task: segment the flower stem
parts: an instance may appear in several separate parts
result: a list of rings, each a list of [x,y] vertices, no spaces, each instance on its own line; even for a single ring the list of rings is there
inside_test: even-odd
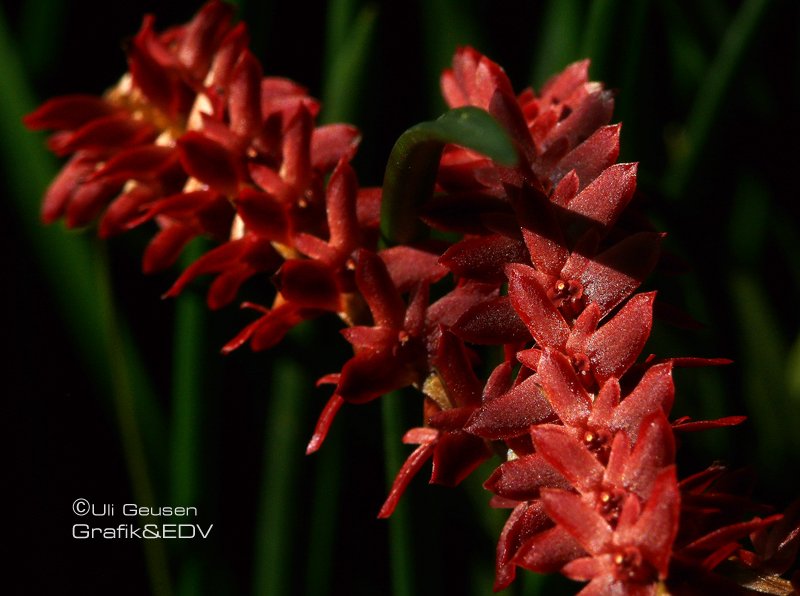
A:
[[[400,501],[388,521],[389,525],[390,559],[393,596],[414,596],[414,575],[413,550],[410,524],[411,520],[408,499],[410,495],[406,494],[405,498]],[[386,480],[387,490],[391,489],[395,474],[403,464],[404,459],[401,440],[406,426],[403,421],[401,402],[403,392],[395,391],[382,398],[382,411]]]
[[[716,55],[709,67],[698,92],[688,118],[685,129],[686,141],[685,150],[675,158],[664,178],[664,192],[670,197],[677,198],[683,195],[694,171],[702,157],[712,129],[719,115],[728,90],[746,49],[752,40],[771,0],[745,0],[727,30]]]
[[[292,551],[293,521],[296,511],[295,487],[303,458],[301,428],[301,422],[307,401],[307,395],[312,391],[307,374],[297,361],[281,357],[274,362],[267,415],[259,508],[256,525],[253,594],[259,596],[290,593],[292,576],[290,555]]]
[[[205,306],[201,296],[191,292],[184,292],[176,299],[173,348],[172,422],[170,434],[170,483],[170,504],[177,506],[197,506],[202,495],[201,490],[202,481],[200,468],[203,434],[204,372],[208,368],[204,365],[206,348]],[[202,565],[198,564],[196,549],[187,549],[182,553],[176,587],[178,595],[197,596],[202,590]],[[186,267],[203,253],[202,242],[196,241],[189,246],[183,255],[182,264]]]
[[[95,249],[95,271],[96,289],[106,355],[112,381],[114,404],[123,446],[123,450],[137,504],[153,507],[157,505],[155,494],[147,464],[135,403],[136,397],[134,393],[130,369],[126,360],[126,353],[131,352],[123,346],[128,342],[118,325],[118,318],[113,299],[107,255],[103,244],[97,241]],[[143,546],[153,594],[157,596],[172,596],[172,591],[165,546],[162,540],[143,540]]]

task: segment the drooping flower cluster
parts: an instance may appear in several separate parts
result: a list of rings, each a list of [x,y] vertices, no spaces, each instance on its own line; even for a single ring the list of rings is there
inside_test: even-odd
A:
[[[102,98],[72,96],[49,101],[25,119],[29,127],[55,129],[49,147],[70,159],[45,196],[43,219],[80,227],[98,218],[102,237],[155,221],[159,230],[144,255],[146,272],[170,266],[190,239],[204,234],[220,243],[184,271],[167,294],[173,297],[200,275],[216,275],[207,297],[211,309],[233,302],[241,285],[253,275],[269,275],[277,286],[271,307],[248,304],[262,314],[222,348],[227,352],[248,343],[256,350],[273,346],[298,322],[325,312],[336,313],[348,326],[341,332],[355,352],[339,371],[319,380],[335,387],[306,451],[317,451],[343,403],[363,404],[400,388],[414,387],[423,393],[424,426],[407,431],[403,441],[417,446],[399,472],[379,516],[390,516],[410,480],[431,459],[431,482],[456,486],[496,451],[506,456],[485,484],[494,506],[512,509],[497,546],[496,589],[510,585],[518,568],[559,573],[587,583],[582,594],[653,594],[707,585],[726,590],[736,584],[717,571],[729,559],[758,573],[779,574],[790,568],[800,542],[797,510],[763,518],[764,510],[730,490],[732,474],[716,466],[679,482],[675,462],[675,433],[737,424],[741,416],[708,421],[670,420],[674,395],[673,366],[722,363],[690,358],[641,357],[652,326],[655,292],[636,292],[658,261],[662,236],[628,208],[636,189],[636,164],[618,164],[620,125],[612,125],[613,94],[588,78],[588,61],[575,63],[548,82],[537,96],[530,88],[517,95],[501,67],[471,48],[460,48],[441,82],[448,106],[485,109],[505,131],[518,157],[516,166],[501,165],[474,150],[448,144],[441,155],[434,195],[419,197],[419,218],[431,228],[462,237],[452,245],[430,239],[378,249],[381,189],[360,189],[350,162],[360,138],[357,129],[346,125],[315,126],[319,104],[291,81],[266,77],[248,49],[244,25],[232,25],[229,6],[212,0],[186,25],[156,34],[149,16],[129,49],[130,72]],[[481,346],[502,346],[504,357],[485,382],[475,372]],[[746,551],[739,542],[750,535],[755,551]]]
[[[229,350],[249,340],[257,350],[273,345],[296,322],[326,310],[341,311],[341,300],[353,284],[346,263],[354,247],[375,245],[379,192],[360,191],[349,163],[361,138],[355,127],[341,124],[315,126],[320,105],[292,80],[263,76],[260,63],[247,48],[248,36],[245,25],[231,23],[232,6],[212,0],[186,25],[155,33],[153,17],[148,16],[128,49],[129,72],[101,98],[76,95],[49,100],[24,120],[33,129],[55,129],[48,146],[59,156],[72,156],[45,195],[42,217],[48,223],[63,217],[69,227],[84,226],[99,216],[99,234],[104,238],[155,220],[159,229],[144,254],[143,267],[147,273],[172,265],[191,238],[204,235],[220,243],[188,268],[166,294],[176,296],[195,276],[216,274],[208,293],[208,305],[215,310],[233,301],[241,285],[254,274],[273,274],[282,266],[282,297],[272,309],[251,305],[265,314],[232,341]],[[326,191],[324,180],[332,175]]]

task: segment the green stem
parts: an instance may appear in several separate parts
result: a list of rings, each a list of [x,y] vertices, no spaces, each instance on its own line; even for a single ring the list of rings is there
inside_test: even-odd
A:
[[[389,520],[390,559],[393,596],[412,596],[416,593],[414,587],[413,543],[411,533],[411,517],[407,494],[398,504]],[[382,411],[386,481],[387,491],[391,488],[395,475],[402,465],[405,459],[401,445],[402,436],[406,427],[403,420],[402,409],[400,401],[403,397],[402,392],[396,391],[382,397]]]
[[[702,158],[712,129],[721,112],[721,108],[734,76],[743,56],[753,37],[771,0],[745,0],[726,32],[719,49],[704,78],[688,117],[685,132],[686,138],[685,151],[675,158],[664,179],[664,192],[670,197],[677,198],[683,195],[694,171]]]
[[[538,42],[531,75],[531,79],[537,90],[550,77],[565,67],[570,63],[580,58],[578,33],[581,29],[581,3],[577,0],[550,0],[543,13],[542,22],[538,29]]]
[[[613,32],[615,28],[616,21],[615,14],[618,7],[616,0],[593,0],[590,4],[591,8],[587,19],[582,49],[583,55],[591,59],[594,78],[607,79],[607,68],[609,44],[614,38]]]
[[[201,488],[202,482],[201,473],[204,399],[206,347],[205,318],[206,309],[202,297],[192,292],[185,292],[176,299],[173,348],[173,373],[170,469],[170,503],[176,506],[197,506],[202,497]],[[177,582],[177,593],[181,596],[198,596],[202,591],[202,567],[197,559],[196,549],[185,549],[182,554]],[[182,257],[182,265],[187,266],[203,254],[202,241],[196,241],[189,246]]]
[[[390,154],[384,177],[381,213],[381,231],[384,241],[391,245],[408,243],[419,239],[427,232],[427,228],[418,217],[418,208],[432,195],[440,157],[445,145],[450,143],[471,149],[487,156],[502,165],[513,165],[517,159],[516,150],[506,130],[485,111],[474,107],[464,107],[448,111],[436,120],[417,124],[402,134],[396,142]]]
[[[155,494],[147,463],[135,405],[136,397],[132,387],[130,370],[127,363],[123,346],[126,342],[117,323],[118,317],[114,303],[105,246],[98,242],[95,252],[95,279],[98,283],[96,288],[106,354],[112,380],[114,404],[121,436],[124,455],[131,480],[135,500],[138,504],[151,507],[157,505]],[[153,593],[157,596],[171,596],[172,592],[166,553],[163,540],[143,540],[143,545]]]
[[[297,361],[281,358],[274,363],[265,434],[261,495],[256,525],[253,594],[257,596],[268,596],[291,593],[291,564],[292,538],[294,531],[292,524],[296,518],[295,487],[303,455],[300,446],[302,442],[300,422],[307,402],[307,396],[312,390],[306,372]]]

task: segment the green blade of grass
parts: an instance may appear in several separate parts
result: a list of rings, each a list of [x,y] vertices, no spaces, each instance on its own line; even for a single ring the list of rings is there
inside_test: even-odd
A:
[[[415,585],[415,568],[413,558],[414,547],[411,531],[411,517],[407,494],[398,504],[388,521],[389,527],[390,555],[392,596],[412,596],[416,594]],[[405,460],[401,440],[406,428],[403,418],[403,410],[400,401],[404,397],[401,391],[396,391],[382,397],[382,410],[384,453],[387,493],[391,488],[395,475]]]
[[[137,504],[153,507],[158,505],[146,458],[135,404],[137,397],[132,388],[131,370],[126,360],[125,340],[118,325],[118,314],[115,307],[105,246],[97,242],[94,279],[97,283],[95,288],[103,336],[102,341],[111,375],[114,403],[123,450],[133,489],[133,494]],[[162,540],[142,540],[153,594],[157,596],[172,596],[172,589],[165,544]]]
[[[324,103],[321,121],[326,122],[340,121],[358,123],[358,109],[359,91],[363,83],[365,70],[375,30],[377,10],[374,6],[366,6],[361,10],[349,29],[349,33],[336,48],[333,57],[325,73],[325,81],[323,87],[323,95]]]
[[[745,52],[754,37],[771,0],[745,0],[727,30],[715,58],[710,65],[695,99],[686,123],[684,150],[676,156],[666,173],[663,184],[665,194],[673,198],[680,197],[684,192],[704,152],[712,129],[721,111],[721,107]]]
[[[464,45],[479,47],[483,45],[481,30],[477,23],[474,2],[462,0],[429,0],[424,6],[420,5],[420,19],[423,27],[425,55],[426,81],[425,89],[430,89],[429,103],[434,113],[440,113],[445,107],[438,85],[439,77],[443,69],[448,66],[457,47]]]
[[[585,31],[582,43],[582,55],[591,59],[592,64],[593,78],[608,79],[609,46],[615,38],[616,13],[619,7],[616,0],[594,0],[591,4],[584,30]]]
[[[265,430],[264,451],[259,508],[255,530],[255,545],[253,595],[268,596],[291,593],[292,586],[291,559],[294,531],[293,524],[298,513],[295,496],[295,488],[303,454],[300,421],[312,388],[305,370],[294,360],[279,357],[273,364],[271,385]]]
[[[172,385],[172,416],[170,434],[170,502],[178,506],[195,506],[201,502],[204,492],[201,471],[203,436],[205,391],[207,366],[205,364],[208,348],[206,340],[206,307],[202,297],[192,292],[185,292],[176,299],[173,347]],[[176,589],[177,596],[198,596],[204,592],[203,567],[198,558],[197,550],[180,545]],[[187,266],[203,254],[204,242],[200,238],[187,247],[181,260],[183,267]]]
[[[577,0],[551,0],[547,5],[543,13],[543,19],[538,31],[539,40],[534,58],[532,62],[531,80],[534,85],[538,90],[547,79],[568,65],[581,57],[579,49],[580,44],[579,35],[581,28],[581,3]]]

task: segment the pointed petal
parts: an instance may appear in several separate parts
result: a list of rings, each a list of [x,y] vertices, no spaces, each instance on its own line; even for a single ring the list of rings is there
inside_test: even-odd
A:
[[[646,293],[633,296],[615,316],[589,337],[586,347],[586,353],[593,365],[595,375],[601,384],[613,376],[619,378],[633,364],[643,348],[649,335],[652,324],[652,306],[656,293]]]
[[[546,291],[536,280],[531,268],[521,264],[510,264],[505,268],[509,281],[509,295],[512,305],[524,322],[541,348],[548,347],[563,348],[569,335],[569,327],[561,314],[547,295]]]
[[[592,400],[588,393],[579,379],[572,365],[563,353],[547,348],[540,358],[537,370],[542,388],[553,409],[566,426],[579,427],[586,425],[592,406]]]

